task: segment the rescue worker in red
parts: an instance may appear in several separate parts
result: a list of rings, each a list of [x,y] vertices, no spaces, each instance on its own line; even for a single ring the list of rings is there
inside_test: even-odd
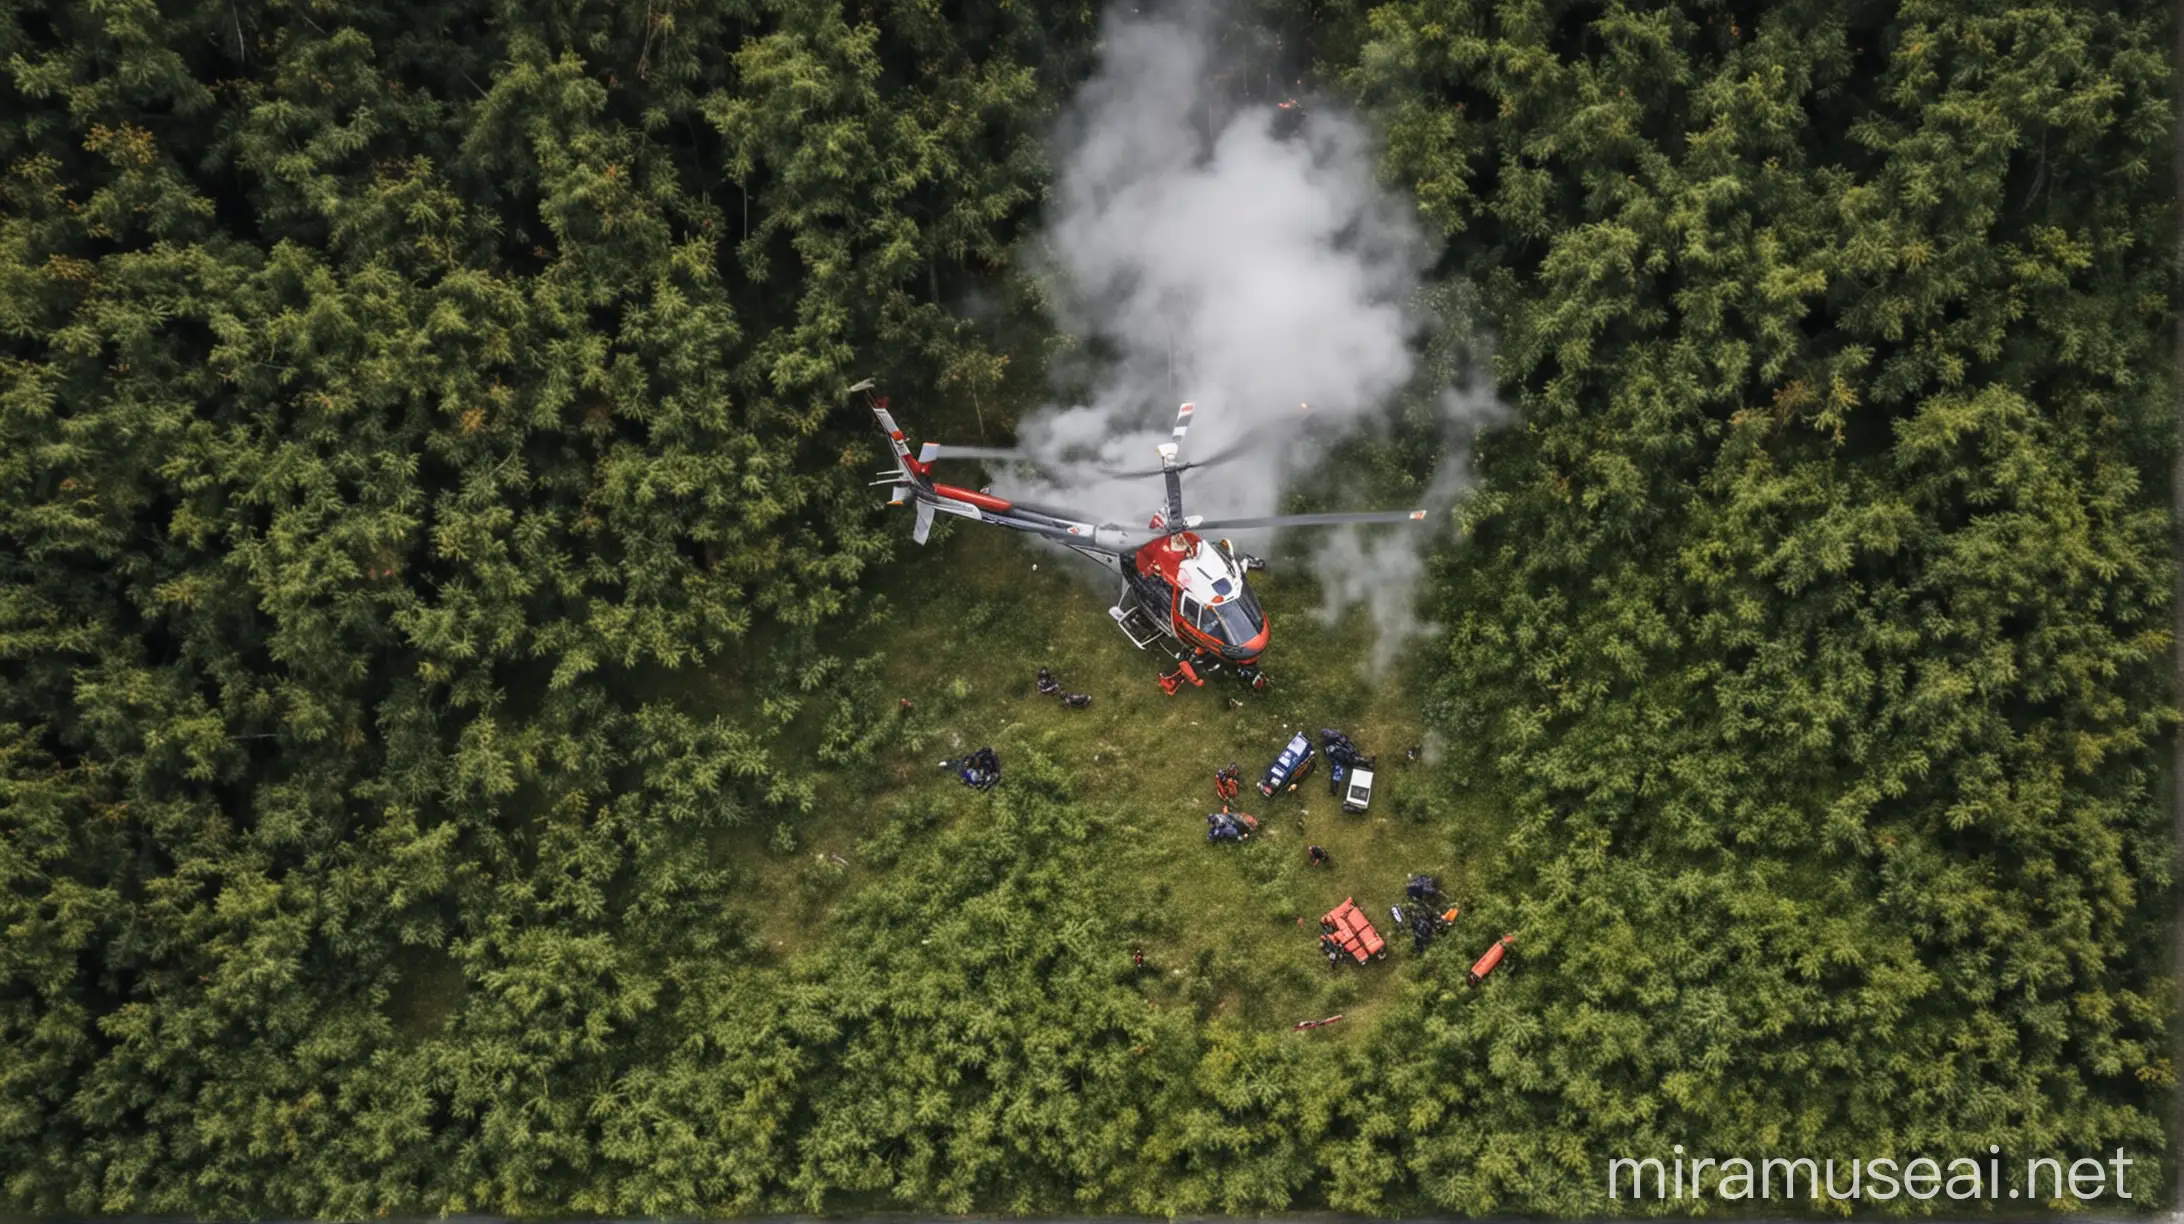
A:
[[[1214,779],[1217,796],[1224,805],[1234,802],[1239,794],[1242,774],[1239,765],[1232,761],[1229,765],[1216,771]]]

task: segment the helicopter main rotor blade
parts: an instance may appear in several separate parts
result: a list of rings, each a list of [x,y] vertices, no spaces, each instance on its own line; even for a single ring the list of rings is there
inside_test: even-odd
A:
[[[1203,458],[1179,464],[1172,470],[1180,472],[1222,464],[1264,448],[1271,447],[1282,439],[1264,435],[1244,438]],[[1169,469],[1161,468],[1126,470],[1099,468],[1099,473],[1110,478],[1127,479],[1148,478],[1162,475]]]
[[[1194,403],[1186,402],[1180,405],[1170,441],[1156,448],[1161,458],[1166,488],[1165,517],[1168,522],[1175,522],[1183,518],[1182,497],[1177,459],[1181,445],[1187,435],[1195,408]]]
[[[1204,457],[1174,465],[1173,471],[1180,472],[1225,463],[1258,450],[1278,445],[1290,438],[1287,430],[1310,411],[1308,404],[1300,403],[1297,412],[1285,414],[1275,427],[1250,434]],[[1097,469],[1102,475],[1114,478],[1147,478],[1165,473],[1169,469],[1164,466],[1157,469],[1120,470],[1103,468]],[[1178,447],[1188,429],[1188,415],[1193,406],[1186,404],[1171,439]]]
[[[928,462],[941,458],[996,460],[1031,460],[1032,456],[1021,448],[1009,447],[1002,448],[933,443],[928,443],[920,462]]]
[[[1182,465],[1184,469],[1217,465],[1273,445],[1282,440],[1279,435],[1271,434],[1250,435],[1212,453]]]
[[[1420,509],[1410,511],[1354,512],[1269,516],[1250,518],[1201,521],[1188,529],[1203,531],[1272,527],[1325,526],[1423,521],[1428,511]]]

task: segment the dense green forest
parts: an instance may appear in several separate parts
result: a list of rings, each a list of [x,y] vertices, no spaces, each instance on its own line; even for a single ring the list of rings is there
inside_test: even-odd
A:
[[[1264,843],[1210,871],[1186,828],[1168,844],[1105,757],[1144,703],[1178,736],[1224,699],[1115,685],[1088,737],[1050,714],[1010,716],[1004,786],[977,797],[930,770],[980,705],[1027,682],[973,664],[1048,639],[1081,667],[1139,668],[1091,597],[1009,591],[1020,545],[947,534],[915,564],[864,480],[881,452],[846,388],[877,371],[937,429],[1006,428],[1044,394],[1035,242],[1057,114],[1100,50],[1097,6],[982,0],[564,0],[548,4],[0,0],[0,1206],[48,1214],[717,1213],[781,1210],[1683,1212],[1605,1198],[1611,1155],[2135,1155],[2134,1208],[2163,1204],[2173,1172],[2170,487],[2175,428],[2171,5],[1284,0],[1229,13],[1230,34],[1381,125],[1385,171],[1446,239],[1439,276],[1475,287],[1514,420],[1481,443],[1478,483],[1432,570],[1423,666],[1361,698],[1323,676],[1230,724],[1238,744],[1326,709],[1452,746],[1415,775],[1398,823],[1337,852],[1462,859],[1460,942],[1333,980],[1288,920],[1323,901]],[[1278,1007],[1359,1004],[1346,1026],[1301,1035]],[[1192,921],[1242,913],[1234,937],[1295,960],[1227,953]],[[1509,968],[1468,991],[1469,954],[1513,932]]]

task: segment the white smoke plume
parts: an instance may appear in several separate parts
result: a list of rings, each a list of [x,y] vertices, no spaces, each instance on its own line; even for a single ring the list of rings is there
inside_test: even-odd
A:
[[[1422,237],[1412,206],[1378,187],[1371,136],[1354,116],[1318,102],[1296,132],[1278,134],[1279,109],[1228,97],[1214,43],[1215,12],[1194,1],[1151,15],[1108,13],[1100,68],[1079,92],[1060,129],[1058,172],[1045,235],[1060,325],[1086,342],[1088,392],[1080,403],[1030,413],[1019,425],[1020,442],[1040,459],[1048,477],[1011,480],[1011,491],[1058,502],[1125,526],[1143,526],[1163,497],[1159,479],[1117,479],[1096,469],[1154,470],[1180,400],[1198,405],[1182,459],[1208,456],[1248,440],[1267,444],[1242,459],[1185,474],[1186,509],[1211,519],[1277,513],[1285,479],[1319,461],[1333,442],[1375,420],[1415,373],[1414,347],[1429,321],[1413,306],[1434,250]],[[1312,553],[1333,609],[1363,598],[1381,628],[1380,666],[1417,625],[1411,610],[1426,533],[1331,532]],[[1460,486],[1467,465],[1444,462],[1425,505],[1440,518]],[[1236,532],[1239,545],[1263,548],[1264,534]]]
[[[1319,614],[1324,622],[1335,623],[1352,604],[1363,604],[1375,623],[1378,636],[1361,670],[1370,675],[1385,672],[1406,643],[1435,627],[1417,616],[1417,592],[1426,572],[1426,554],[1416,533],[1397,531],[1370,536],[1354,526],[1321,532],[1310,559],[1324,596]],[[1446,431],[1447,445],[1418,504],[1439,513],[1452,506],[1470,481],[1472,448],[1477,431],[1505,419],[1506,409],[1488,393],[1469,388],[1444,390],[1440,403],[1445,421],[1467,428]]]

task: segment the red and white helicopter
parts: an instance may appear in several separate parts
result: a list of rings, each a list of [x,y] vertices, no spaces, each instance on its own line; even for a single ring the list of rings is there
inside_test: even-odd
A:
[[[1199,532],[1231,529],[1410,522],[1425,520],[1426,510],[1269,516],[1207,521],[1183,512],[1180,473],[1238,456],[1252,446],[1244,443],[1196,462],[1177,462],[1195,407],[1181,404],[1170,440],[1156,447],[1162,465],[1157,471],[1114,475],[1163,475],[1167,496],[1144,530],[1094,522],[1074,511],[1001,498],[985,492],[934,482],[930,473],[940,459],[1029,460],[1022,450],[924,443],[914,457],[884,398],[870,395],[871,379],[850,388],[864,393],[895,454],[895,467],[874,485],[893,485],[891,504],[915,507],[914,541],[925,543],[936,514],[950,514],[1046,537],[1103,565],[1123,578],[1122,589],[1109,614],[1138,649],[1158,644],[1178,661],[1178,669],[1161,681],[1171,695],[1180,683],[1201,684],[1200,675],[1229,668],[1256,690],[1264,690],[1268,679],[1257,664],[1270,639],[1270,624],[1244,574],[1261,562],[1234,550],[1226,539],[1210,544]]]

